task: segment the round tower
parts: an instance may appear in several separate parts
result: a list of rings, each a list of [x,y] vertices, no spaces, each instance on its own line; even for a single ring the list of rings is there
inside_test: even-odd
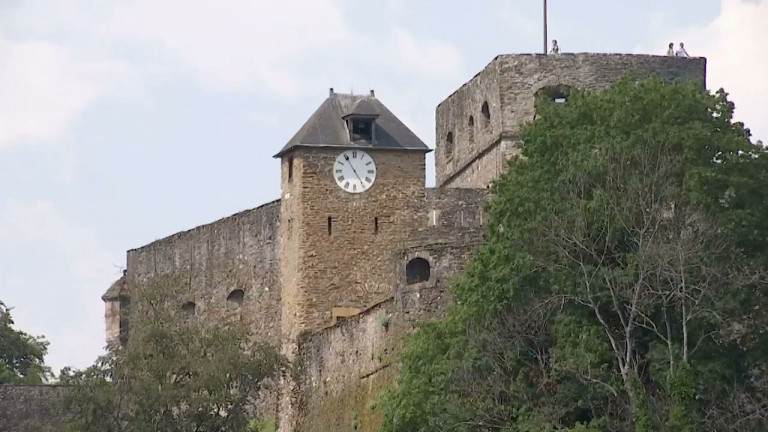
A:
[[[671,80],[695,80],[706,86],[706,59],[702,57],[686,58],[670,56],[578,53],[554,55],[530,54],[500,55],[493,59],[485,68],[438,105],[436,112],[436,185],[445,187],[466,188],[485,188],[502,173],[506,160],[518,150],[520,125],[535,118],[534,102],[543,95],[559,102],[566,102],[570,88],[587,89],[606,88],[630,71],[638,80],[655,76]]]

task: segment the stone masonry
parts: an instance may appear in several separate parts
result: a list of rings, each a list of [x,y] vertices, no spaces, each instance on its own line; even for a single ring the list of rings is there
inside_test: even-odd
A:
[[[629,72],[639,79],[655,76],[671,80],[691,80],[706,85],[706,59],[642,55],[592,54],[565,54],[559,55],[520,54],[497,56],[478,74],[438,105],[436,117],[436,174],[438,186],[468,188],[486,187],[503,170],[503,160],[515,152],[515,145],[519,140],[519,127],[534,118],[536,98],[540,91],[559,87],[592,90],[607,87]]]
[[[65,411],[63,410],[62,397],[67,390],[66,386],[56,385],[0,384],[0,432],[56,432],[61,430],[61,424],[65,416]]]
[[[166,238],[127,252],[127,273],[108,290],[104,297],[109,343],[130,343],[128,311],[140,301],[135,290],[155,277],[171,275],[182,281],[184,293],[177,303],[193,313],[196,319],[223,322],[234,317],[247,320],[258,339],[274,344],[303,368],[298,382],[284,381],[276,397],[268,398],[261,411],[279,418],[279,431],[375,430],[377,419],[372,405],[381,390],[391,387],[394,374],[390,356],[414,322],[439,316],[450,301],[449,282],[481,240],[487,187],[504,172],[507,159],[518,151],[520,125],[534,118],[536,98],[543,95],[565,102],[569,88],[598,89],[609,85],[628,71],[640,78],[655,75],[668,79],[686,79],[705,83],[706,59],[637,55],[565,54],[558,56],[534,55],[501,55],[436,107],[436,188],[425,188],[425,154],[431,150],[373,95],[341,95],[330,91],[327,99],[276,156],[281,162],[282,190],[278,200]],[[376,162],[377,178],[364,193],[348,193],[334,182],[334,160],[341,152],[351,149],[366,151]]]

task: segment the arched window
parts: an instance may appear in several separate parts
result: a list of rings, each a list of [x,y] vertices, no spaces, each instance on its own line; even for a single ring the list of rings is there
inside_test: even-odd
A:
[[[445,152],[446,158],[451,158],[453,153],[454,147],[454,139],[453,134],[452,132],[448,132],[445,142]]]
[[[407,285],[428,281],[430,277],[430,264],[426,259],[418,257],[409,261],[406,266],[406,281]]]
[[[185,316],[190,317],[195,315],[196,303],[190,301],[185,303],[181,306],[182,312],[183,312]]]
[[[468,120],[469,138],[469,142],[472,143],[474,142],[474,133],[475,135],[474,126],[474,116],[470,115]]]
[[[227,303],[228,307],[233,308],[237,308],[242,305],[244,298],[244,291],[240,289],[235,289],[228,295],[227,299]]]
[[[559,104],[566,103],[572,90],[570,86],[559,84],[551,86],[546,86],[541,88],[536,92],[535,97],[536,103],[543,100],[551,101]]]
[[[490,124],[491,115],[490,114],[489,106],[487,101],[486,101],[482,104],[481,111],[484,119],[484,123],[483,126],[486,127]]]

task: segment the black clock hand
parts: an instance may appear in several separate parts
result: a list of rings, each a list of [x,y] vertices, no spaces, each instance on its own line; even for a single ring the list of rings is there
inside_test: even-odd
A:
[[[344,156],[346,161],[349,163],[354,173],[360,182],[361,187],[363,186],[363,182],[359,175],[356,171],[354,167],[354,166],[349,159],[348,155],[345,154]]]

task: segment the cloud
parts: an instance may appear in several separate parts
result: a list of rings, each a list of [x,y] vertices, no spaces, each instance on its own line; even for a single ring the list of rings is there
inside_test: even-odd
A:
[[[0,32],[0,58],[2,62],[0,69],[0,136],[0,150],[28,141],[53,140],[64,136],[73,119],[100,96],[108,80],[120,73],[118,64],[110,62],[86,61],[76,59],[69,50],[58,44],[40,40],[17,42],[7,39]]]
[[[252,91],[279,98],[301,97],[297,100],[280,102],[287,109],[319,103],[330,85],[344,92],[351,84],[361,93],[373,87],[386,104],[426,139],[433,135],[434,105],[455,87],[455,81],[461,73],[462,60],[457,50],[440,39],[425,38],[384,20],[375,30],[353,31],[345,20],[352,15],[341,7],[359,7],[354,2],[329,0],[292,0],[280,1],[222,0],[218,2],[169,0],[127,0],[120,2],[80,2],[72,0],[44,0],[0,5],[0,148],[40,142],[65,147],[75,141],[70,132],[74,121],[101,99],[137,95],[157,98],[156,103],[166,102],[156,89],[169,83],[194,94],[190,78],[203,90],[239,97]],[[124,253],[102,243],[92,231],[74,222],[51,201],[11,200],[0,192],[0,298],[17,308],[14,312],[19,327],[33,334],[44,334],[51,343],[48,361],[57,370],[64,365],[85,366],[93,361],[104,343],[103,305],[99,297],[120,273],[113,265],[124,263]],[[248,105],[251,112],[242,115],[257,124],[267,126],[284,121],[279,108]],[[77,154],[47,147],[33,156],[68,160],[67,167],[78,166]],[[390,0],[387,6],[394,16],[406,3]],[[94,129],[88,123],[84,133]]]
[[[441,41],[432,39],[418,40],[403,28],[394,26],[391,31],[391,43],[388,48],[395,54],[399,65],[403,65],[410,71],[425,76],[431,76],[449,74],[456,72],[461,62],[459,54],[453,47]]]
[[[313,76],[317,69],[328,69],[328,62],[349,61],[351,52],[373,71],[390,70],[425,75],[455,72],[460,60],[457,50],[438,40],[423,40],[415,37],[402,28],[393,25],[389,32],[380,35],[360,34],[350,29],[345,21],[344,2],[329,0],[288,0],[273,2],[255,2],[248,0],[223,0],[215,2],[172,0],[131,0],[115,7],[110,14],[109,37],[133,44],[140,42],[158,45],[165,56],[192,70],[204,87],[218,91],[264,91],[280,97],[296,97],[316,83]],[[388,5],[391,10],[403,9],[396,1]]]
[[[765,45],[768,40],[768,0],[751,1],[741,0],[721,0],[721,13],[711,22],[706,25],[674,29],[663,37],[657,36],[647,45],[637,51],[650,52],[662,52],[670,41],[683,41],[690,55],[707,56],[707,84],[710,89],[715,90],[722,87],[730,93],[730,98],[736,105],[735,117],[751,129],[755,138],[768,142],[768,118],[764,116],[765,102],[768,98],[768,51]]]
[[[42,334],[51,343],[46,361],[57,372],[66,364],[81,367],[91,364],[104,345],[104,311],[100,296],[119,275],[119,270],[111,264],[120,262],[118,256],[110,256],[90,231],[70,222],[48,201],[24,202],[8,199],[0,205],[0,242],[3,246],[0,256],[0,298],[9,306],[23,306],[12,311],[18,328],[34,335]]]
[[[346,36],[341,11],[329,0],[289,0],[278,1],[222,0],[214,2],[175,0],[132,0],[116,6],[109,17],[112,36],[133,42],[142,40],[160,46],[168,56],[192,67],[199,78],[206,86],[227,90],[253,90],[261,86],[282,94],[294,94],[299,86],[300,76],[285,73],[285,63],[312,51],[333,44]]]

